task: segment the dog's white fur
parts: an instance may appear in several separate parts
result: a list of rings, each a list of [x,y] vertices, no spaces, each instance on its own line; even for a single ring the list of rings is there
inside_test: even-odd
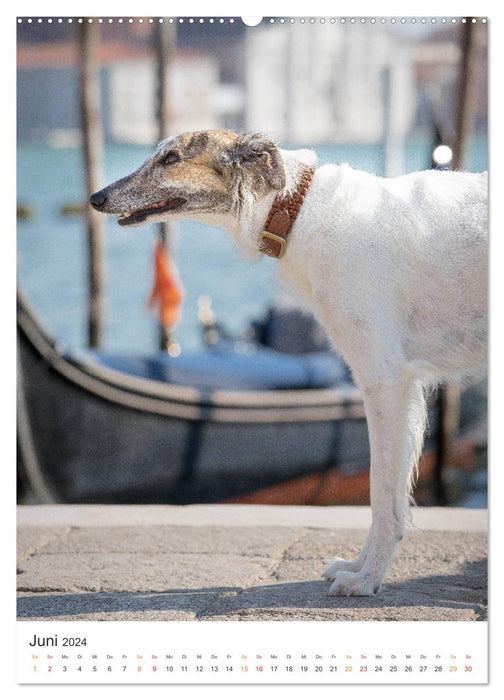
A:
[[[408,497],[422,447],[426,420],[425,388],[441,380],[459,380],[465,375],[483,376],[486,368],[487,298],[487,174],[425,171],[387,180],[346,166],[326,165],[318,169],[288,240],[286,254],[278,264],[278,273],[311,308],[350,367],[363,394],[368,424],[371,453],[370,495],[372,510],[372,528],[357,562],[337,559],[323,571],[326,578],[335,579],[329,592],[344,595],[371,595],[379,589],[404,530],[409,507]],[[243,215],[239,223],[228,216],[213,222],[224,226],[247,254],[256,254],[258,238],[276,193],[272,194],[255,204],[250,213]],[[304,151],[281,151],[287,175],[287,190],[294,188],[299,163],[315,164],[315,153]]]

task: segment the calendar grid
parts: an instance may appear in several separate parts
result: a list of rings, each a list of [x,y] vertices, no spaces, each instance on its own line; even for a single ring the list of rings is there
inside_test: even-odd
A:
[[[266,683],[355,684],[378,683],[487,683],[487,622],[455,623],[421,622],[394,623],[394,635],[390,634],[390,623],[305,623],[181,622],[157,623],[19,622],[18,627],[18,682],[23,684],[40,683],[140,683],[157,684],[204,683]]]

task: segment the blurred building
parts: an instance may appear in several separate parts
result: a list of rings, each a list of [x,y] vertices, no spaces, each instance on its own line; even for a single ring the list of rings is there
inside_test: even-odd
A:
[[[153,59],[120,61],[113,64],[108,68],[109,133],[112,139],[123,142],[144,143],[152,143],[157,139],[158,129],[155,116],[156,74]],[[217,104],[214,98],[219,89],[218,76],[218,69],[215,61],[204,55],[194,55],[187,58],[179,55],[175,62],[169,75],[170,113],[170,125],[174,133],[190,130],[200,130],[213,127],[218,121]]]
[[[63,62],[56,63],[46,56],[35,64],[27,65],[21,61],[18,66],[17,86],[18,102],[18,140],[45,141],[55,146],[68,146],[78,141],[80,120],[78,104],[78,77],[73,54]],[[243,86],[220,83],[218,62],[214,58],[204,53],[178,51],[170,71],[170,128],[174,133],[218,127],[240,129],[242,125],[244,95]],[[104,64],[101,72],[103,121],[106,138],[127,143],[152,144],[157,138],[158,129],[155,118],[156,74],[153,56],[140,54],[136,56],[120,57]],[[40,52],[35,48],[32,53],[34,57]]]
[[[394,108],[394,118],[402,130],[407,130],[413,118],[416,104],[416,86],[409,49],[379,26],[368,24],[353,27],[327,23],[276,25],[249,32],[247,44],[247,102],[246,127],[252,130],[264,129],[265,125],[281,139],[293,142],[315,142],[337,140],[376,142],[383,137],[387,108],[384,98],[384,74],[390,69],[393,74],[393,85],[400,95],[400,115],[396,101]]]
[[[266,131],[282,142],[301,143],[339,142],[374,143],[386,141],[393,152],[395,143],[409,135],[429,136],[434,120],[448,129],[453,119],[460,58],[459,48],[461,24],[434,31],[418,25],[415,32],[376,23],[307,22],[265,23],[249,30],[240,22],[215,24],[184,21],[177,29],[177,49],[170,73],[171,131],[213,128]],[[18,139],[69,145],[79,137],[78,78],[78,40],[77,25],[18,25]],[[105,138],[134,143],[152,143],[156,140],[155,109],[155,59],[152,24],[122,24],[103,24],[99,57],[102,67],[102,101]],[[479,76],[475,127],[486,130],[487,103],[486,26],[480,25],[477,31]]]
[[[171,102],[170,107],[171,129],[175,133],[182,130],[217,128],[243,129],[244,87],[238,78],[243,72],[242,64],[244,24],[211,25],[207,22],[204,26],[177,25],[177,48],[169,74]],[[78,143],[80,126],[78,91],[78,72],[79,50],[77,25],[46,23],[18,25],[17,70],[18,141],[44,141],[54,145],[68,146]],[[155,121],[156,77],[155,55],[152,24],[120,24],[102,24],[98,59],[101,63],[102,107],[105,138],[133,143],[151,144],[158,138]]]

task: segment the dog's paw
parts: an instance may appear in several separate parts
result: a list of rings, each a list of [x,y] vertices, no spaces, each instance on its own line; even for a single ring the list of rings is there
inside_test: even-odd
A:
[[[364,563],[359,559],[352,561],[337,557],[322,571],[322,577],[328,580],[333,580],[339,572],[349,571],[352,572],[356,572],[360,571]]]
[[[374,595],[379,591],[381,583],[373,581],[371,577],[360,572],[348,571],[340,571],[334,575],[334,581],[329,591],[330,595],[339,596],[370,596]]]

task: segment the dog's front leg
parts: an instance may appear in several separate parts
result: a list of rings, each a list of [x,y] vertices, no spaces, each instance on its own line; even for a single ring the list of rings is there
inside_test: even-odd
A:
[[[404,533],[405,519],[408,508],[408,484],[411,471],[415,464],[421,447],[425,422],[425,404],[421,385],[416,382],[390,380],[362,385],[367,418],[371,452],[370,492],[372,511],[372,525],[368,538],[359,558],[354,563],[338,559],[325,569],[323,576],[334,580],[329,593],[336,595],[372,595],[377,592],[386,574],[398,543]]]

